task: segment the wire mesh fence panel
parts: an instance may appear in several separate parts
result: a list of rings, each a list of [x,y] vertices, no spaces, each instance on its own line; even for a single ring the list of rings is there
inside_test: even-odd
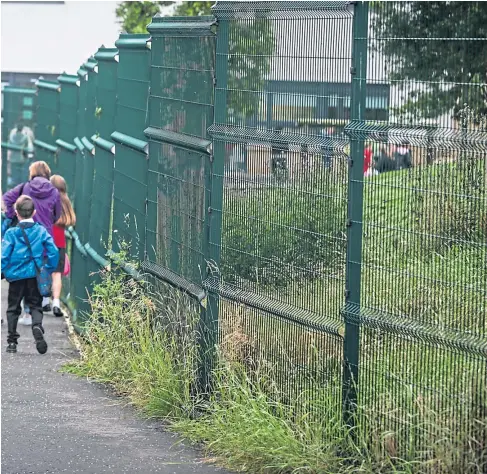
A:
[[[78,118],[79,98],[80,80],[78,75],[69,75],[64,73],[58,79],[61,87],[60,100],[59,138],[55,141],[58,147],[58,153],[54,163],[53,174],[59,174],[69,183],[68,188],[68,195],[74,200],[76,164],[76,156],[77,148],[74,141],[77,136],[78,130]]]
[[[117,93],[118,50],[114,48],[106,48],[100,47],[94,58],[98,61],[98,70],[96,88],[96,102],[94,126],[95,131],[92,139],[95,145],[94,168],[90,221],[89,246],[102,258],[111,247],[111,231],[113,215],[112,203],[115,144],[110,137],[115,129],[115,124]],[[89,260],[93,271],[97,271],[100,265],[97,258]]]
[[[37,104],[35,134],[35,154],[36,160],[45,161],[50,167],[54,167],[54,161],[57,150],[56,142],[59,132],[59,102],[60,84],[56,81],[46,81],[40,79],[37,83]]]
[[[213,120],[214,36],[212,29],[213,18],[209,17],[193,18],[156,18],[148,28],[152,36],[151,89],[149,101],[149,127],[144,131],[149,143],[149,175],[147,253],[149,261],[168,269],[189,282],[200,283],[205,269],[204,257],[205,247],[205,218],[207,202],[205,188],[210,157],[209,152],[210,142],[207,138],[207,129]]]
[[[216,109],[215,122],[211,129],[216,151],[221,150],[224,165],[218,178],[223,182],[223,207],[213,210],[221,215],[222,224],[221,241],[210,240],[210,246],[220,247],[219,278],[213,281],[217,292],[244,305],[239,307],[245,314],[245,332],[262,350],[262,356],[274,365],[274,382],[285,398],[297,400],[299,393],[311,388],[318,394],[326,383],[316,375],[316,371],[340,388],[343,339],[342,309],[345,299],[346,225],[347,211],[348,141],[343,131],[347,115],[328,111],[350,102],[351,32],[353,13],[348,5],[340,2],[307,2],[251,3],[219,2],[213,10],[219,24],[219,38],[228,35],[226,51],[217,50],[217,60],[228,65],[226,83],[222,84],[217,61]],[[222,345],[232,335],[225,321],[228,303],[220,302],[220,337]],[[339,389],[334,399],[335,412],[340,411],[341,395]],[[325,352],[331,367],[318,369]],[[310,357],[314,347],[317,358]]]
[[[130,35],[122,34],[116,43],[120,56],[117,81],[118,98],[114,132],[111,137],[116,143],[117,150],[115,158],[113,218],[113,251],[126,251],[129,257],[140,261],[144,259],[145,247],[146,209],[148,169],[148,145],[144,132],[146,122],[149,88],[151,52],[148,35]]]
[[[481,472],[486,469],[487,413],[486,387],[487,366],[486,351],[487,281],[486,177],[485,60],[483,55],[487,40],[479,18],[486,18],[487,10],[481,3],[391,2],[375,5],[370,9],[367,39],[367,76],[365,121],[352,123],[350,129],[352,141],[365,143],[363,237],[361,268],[361,309],[354,308],[352,317],[362,328],[360,339],[359,404],[365,409],[372,432],[386,434],[380,443],[388,454],[420,462],[424,472]],[[369,107],[379,100],[371,94],[374,86],[389,87],[388,115],[374,117]]]

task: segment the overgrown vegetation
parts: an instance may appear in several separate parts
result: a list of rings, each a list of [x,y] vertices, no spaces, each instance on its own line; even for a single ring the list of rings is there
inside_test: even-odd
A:
[[[329,338],[284,326],[269,339],[262,337],[263,326],[271,324],[262,313],[260,330],[255,327],[256,315],[238,315],[234,307],[223,302],[218,364],[213,372],[214,389],[209,399],[195,392],[197,360],[196,348],[198,308],[186,297],[164,285],[158,288],[140,284],[114,270],[103,275],[102,282],[95,287],[91,303],[93,308],[82,343],[82,359],[67,366],[65,370],[110,384],[148,416],[162,418],[169,422],[169,427],[195,442],[203,442],[209,457],[231,468],[253,473],[418,473],[429,472],[450,474],[483,472],[485,466],[487,415],[485,408],[485,384],[467,386],[466,397],[452,416],[448,387],[435,394],[412,384],[410,379],[394,383],[378,379],[375,386],[363,384],[357,426],[351,433],[342,423],[341,412],[340,349]],[[389,359],[377,359],[373,351],[364,351],[364,364],[381,363],[392,371],[400,368],[403,351],[396,341],[397,352],[388,354]],[[275,370],[283,360],[288,362],[287,375]],[[451,365],[444,368],[447,379],[456,373]],[[307,381],[297,389],[290,390],[297,380]],[[323,378],[323,370],[310,370],[327,365],[327,376]],[[335,351],[337,364],[328,364]],[[468,378],[476,372],[474,364]],[[295,370],[300,370],[302,378],[297,377]],[[403,340],[405,351],[409,341]],[[417,368],[425,367],[416,361]]]
[[[227,281],[248,281],[271,287],[286,287],[291,280],[310,280],[319,278],[324,267],[335,268],[343,263],[343,258],[346,249],[345,232],[346,201],[338,183],[323,189],[317,182],[313,188],[291,190],[283,187],[252,193],[245,197],[229,196],[224,214],[223,227],[223,244],[224,252],[222,272]]]

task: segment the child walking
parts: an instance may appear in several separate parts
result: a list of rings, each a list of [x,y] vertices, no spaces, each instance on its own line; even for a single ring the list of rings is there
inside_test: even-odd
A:
[[[53,295],[52,308],[53,314],[57,317],[64,316],[60,306],[60,299],[62,288],[62,276],[65,267],[66,251],[66,247],[65,228],[76,225],[76,217],[70,200],[67,194],[67,186],[63,177],[59,175],[53,175],[50,179],[52,185],[59,191],[61,202],[61,216],[53,226],[53,232],[54,242],[59,251],[59,262],[57,267],[52,276],[52,297]]]
[[[2,238],[2,252],[1,271],[9,283],[7,317],[8,327],[7,352],[12,353],[17,352],[17,343],[20,336],[17,332],[18,319],[21,312],[21,302],[24,298],[26,303],[30,308],[32,319],[32,331],[38,352],[43,355],[47,350],[47,344],[44,338],[42,300],[36,276],[38,269],[44,266],[46,271],[52,273],[58,264],[59,254],[52,238],[43,226],[34,222],[35,209],[33,200],[29,196],[21,195],[15,203],[15,212],[19,221],[18,225],[7,230]]]

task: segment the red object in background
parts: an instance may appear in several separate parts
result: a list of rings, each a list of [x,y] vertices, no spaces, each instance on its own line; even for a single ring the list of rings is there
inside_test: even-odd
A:
[[[364,153],[364,165],[363,172],[366,173],[369,168],[371,164],[372,158],[372,149],[370,148],[365,148]]]

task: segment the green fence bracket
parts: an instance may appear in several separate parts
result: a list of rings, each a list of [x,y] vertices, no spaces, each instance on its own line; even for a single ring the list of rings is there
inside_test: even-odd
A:
[[[206,301],[207,294],[204,288],[191,282],[165,267],[145,260],[141,265],[142,270],[181,291],[198,301],[201,304]]]
[[[77,249],[79,250],[83,257],[87,257],[87,252],[85,248],[81,242],[78,235],[74,229],[73,227],[69,227],[67,230],[74,242]]]
[[[58,146],[67,150],[74,153],[77,151],[77,147],[74,145],[64,141],[65,140],[58,139],[57,138],[56,143]]]
[[[42,148],[47,151],[54,153],[56,153],[58,149],[57,147],[41,141],[39,140],[35,140],[34,143],[35,146]]]
[[[115,43],[116,48],[121,49],[135,49],[139,50],[143,48],[150,49],[150,45],[151,39],[148,35],[144,34],[124,34],[122,33],[119,39]]]
[[[113,262],[119,267],[126,273],[136,280],[140,282],[145,281],[143,275],[132,265],[120,259],[117,253],[116,253],[111,250],[109,250],[106,255]]]
[[[98,264],[105,269],[108,269],[110,265],[110,262],[101,256],[91,247],[89,243],[85,243],[84,247],[88,255]]]
[[[53,91],[60,92],[61,88],[61,87],[58,82],[48,81],[41,79],[40,79],[36,81],[36,86],[40,89],[52,90]]]
[[[76,147],[80,152],[83,152],[85,148],[81,141],[77,136],[74,140],[73,140]]]
[[[148,153],[148,143],[145,141],[137,139],[119,132],[112,132],[111,137],[114,141],[146,154]]]
[[[21,151],[32,152],[35,150],[31,147],[27,147],[25,148],[17,145],[11,144],[7,142],[2,142],[1,145],[3,147],[10,150],[17,151]]]
[[[102,138],[95,135],[94,134],[91,138],[92,141],[101,148],[113,154],[115,154],[115,145],[114,143]]]
[[[96,154],[95,153],[95,147],[86,137],[82,137],[81,140],[81,142],[86,150],[92,155]]]
[[[211,153],[212,146],[212,142],[206,139],[188,135],[183,135],[183,134],[167,130],[160,129],[153,127],[149,127],[144,130],[144,134],[150,139],[159,141],[183,148],[202,153],[209,154]]]

